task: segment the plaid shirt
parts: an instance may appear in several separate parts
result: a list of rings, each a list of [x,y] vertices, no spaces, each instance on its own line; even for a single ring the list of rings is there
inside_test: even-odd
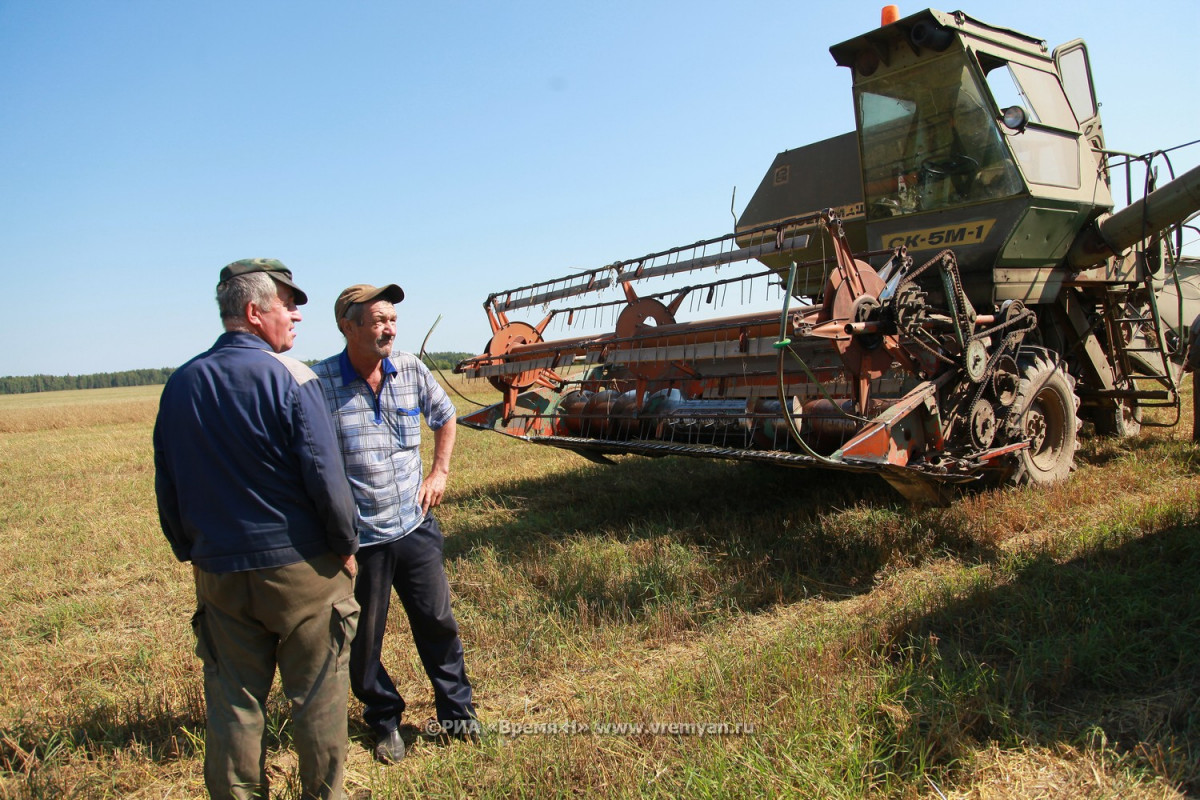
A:
[[[408,534],[424,519],[416,497],[424,477],[420,454],[421,413],[432,430],[438,430],[457,413],[453,403],[425,365],[413,354],[397,353],[382,362],[383,378],[378,395],[374,394],[366,381],[357,374],[345,351],[324,360],[314,366],[334,421],[346,469],[357,508],[357,526],[361,546],[379,544]]]

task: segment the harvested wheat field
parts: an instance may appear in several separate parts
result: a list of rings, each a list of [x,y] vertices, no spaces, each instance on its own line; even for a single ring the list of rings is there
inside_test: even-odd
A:
[[[989,490],[962,496],[946,508],[912,508],[879,479],[721,462],[623,457],[612,467],[498,436],[461,429],[441,522],[447,534],[447,565],[485,734],[479,744],[440,745],[421,734],[433,700],[396,603],[384,657],[408,701],[408,758],[391,768],[376,765],[352,700],[348,797],[487,797],[1168,798],[1200,793],[1200,456],[1186,412],[1182,423],[1121,440],[1087,436],[1070,481],[1046,490]],[[175,562],[157,526],[150,438],[160,386],[0,398],[0,797],[202,798],[203,702],[188,620],[194,604],[189,566]],[[290,722],[277,700],[270,716],[270,766],[279,797],[295,796]],[[482,401],[495,396],[474,383],[459,389]]]

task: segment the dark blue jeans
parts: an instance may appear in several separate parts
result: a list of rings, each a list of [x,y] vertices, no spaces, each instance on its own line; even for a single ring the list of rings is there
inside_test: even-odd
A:
[[[361,609],[357,633],[351,645],[350,676],[353,693],[365,705],[364,720],[378,738],[397,728],[406,705],[380,660],[391,594],[394,588],[408,616],[416,649],[433,687],[438,720],[473,719],[472,689],[465,671],[463,649],[451,607],[450,589],[443,562],[443,535],[434,516],[429,513],[414,531],[393,541],[362,548],[357,554],[358,570],[355,595]]]

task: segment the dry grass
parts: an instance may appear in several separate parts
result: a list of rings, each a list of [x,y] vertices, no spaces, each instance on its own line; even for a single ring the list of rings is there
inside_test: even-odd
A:
[[[975,757],[974,782],[969,788],[957,790],[934,789],[926,796],[937,797],[938,790],[949,800],[1059,800],[1063,798],[1105,800],[1167,800],[1180,797],[1179,791],[1161,779],[1130,773],[1122,769],[1121,758],[1113,759],[1102,746],[1089,751],[1063,744],[1050,748],[1028,748],[1017,752],[1002,749],[993,743]]]
[[[1200,609],[1190,595],[1200,555],[1200,457],[1187,424],[1125,441],[1089,439],[1071,482],[1045,490],[973,493],[942,509],[910,509],[880,481],[725,463],[624,458],[615,469],[478,431],[461,430],[449,496],[438,514],[448,535],[447,560],[481,717],[495,728],[526,726],[524,735],[489,734],[478,748],[415,742],[405,763],[388,769],[373,764],[361,727],[353,727],[347,789],[380,797],[706,796],[937,797],[1175,797],[1200,790],[1195,739],[1200,688]],[[145,387],[0,399],[0,797],[202,797],[203,709],[187,620],[193,601],[188,569],[174,562],[157,526],[149,439],[159,388]],[[413,726],[432,714],[432,699],[398,609],[384,655],[409,703]],[[749,723],[754,731],[704,736],[640,732],[580,734],[580,724]],[[287,786],[293,766],[287,717],[276,704],[271,713],[271,769],[278,785]],[[555,725],[560,733],[535,733],[531,725]]]
[[[140,386],[14,395],[0,395],[0,433],[33,432],[74,428],[89,428],[107,424],[144,422],[156,413],[162,386]]]

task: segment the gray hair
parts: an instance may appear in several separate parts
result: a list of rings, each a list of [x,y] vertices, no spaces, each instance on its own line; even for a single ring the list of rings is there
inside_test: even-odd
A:
[[[222,321],[227,331],[246,329],[245,306],[251,302],[262,309],[271,309],[278,295],[277,283],[264,272],[253,272],[236,276],[218,284],[216,291],[216,298]]]
[[[343,315],[343,319],[349,320],[360,326],[363,324],[363,313],[369,304],[360,302],[351,304],[346,310]]]
[[[361,328],[367,321],[364,319],[367,309],[377,301],[373,300],[368,302],[359,302],[350,304],[343,312],[341,318],[337,320],[339,332],[346,338],[346,333],[342,327],[342,321],[346,320],[351,322]]]

